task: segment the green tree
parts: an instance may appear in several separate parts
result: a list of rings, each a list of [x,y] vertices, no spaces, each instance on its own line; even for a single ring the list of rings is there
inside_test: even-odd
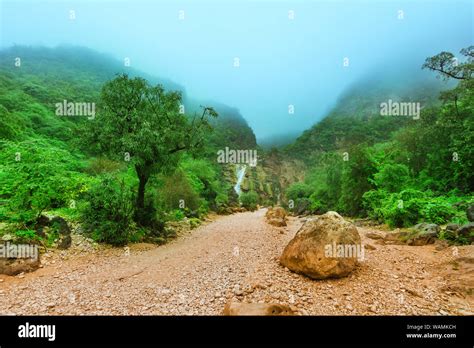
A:
[[[142,78],[130,78],[125,73],[108,82],[102,88],[98,115],[93,122],[93,137],[99,150],[112,159],[119,159],[128,161],[134,168],[139,181],[136,200],[136,221],[142,224],[146,223],[142,218],[145,205],[145,189],[151,175],[173,169],[178,165],[180,153],[184,151],[196,151],[203,145],[205,129],[211,129],[207,117],[217,117],[217,113],[211,107],[203,107],[203,113],[199,116],[195,115],[191,121],[181,110],[181,93],[174,91],[166,92],[161,85],[152,86]]]
[[[374,174],[374,182],[377,188],[384,189],[389,192],[397,192],[402,190],[406,186],[410,179],[409,174],[409,170],[407,166],[403,164],[398,164],[389,163],[382,165],[378,172],[379,173]]]
[[[239,198],[243,207],[251,211],[252,211],[256,210],[258,201],[258,195],[257,193],[253,191],[248,191],[250,192],[245,192],[241,194]]]
[[[369,148],[363,143],[352,148],[349,154],[349,159],[346,163],[343,173],[342,180],[341,205],[344,212],[350,215],[360,215],[363,211],[362,198],[365,192],[373,188],[372,180],[376,170],[375,164],[371,156]]]
[[[460,50],[461,55],[466,59],[462,61],[449,52],[442,52],[435,56],[427,58],[422,68],[428,69],[439,73],[440,77],[460,81],[455,88],[441,93],[440,98],[444,103],[443,107],[430,114],[423,114],[417,130],[418,134],[417,140],[428,149],[426,157],[427,161],[425,169],[428,175],[437,179],[432,182],[440,182],[438,190],[457,188],[465,192],[474,190],[474,150],[472,146],[474,139],[474,81],[473,77],[474,69],[474,45]]]

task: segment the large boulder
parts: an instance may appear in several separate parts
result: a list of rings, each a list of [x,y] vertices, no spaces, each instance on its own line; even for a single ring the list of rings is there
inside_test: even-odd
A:
[[[358,258],[363,258],[364,251],[359,234],[356,227],[352,223],[345,221],[337,212],[329,212],[314,219],[307,221],[300,229],[284,250],[279,261],[282,265],[295,272],[303,274],[314,279],[337,278],[347,276],[357,265]]]
[[[281,227],[287,226],[286,221],[287,212],[281,207],[270,207],[267,211],[265,215],[267,222],[268,223],[274,226]]]
[[[225,307],[223,311],[223,315],[230,316],[289,316],[295,313],[289,306],[276,303],[248,303],[228,302]]]

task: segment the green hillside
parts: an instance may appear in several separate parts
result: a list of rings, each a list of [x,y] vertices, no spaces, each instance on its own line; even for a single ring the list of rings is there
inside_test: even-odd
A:
[[[78,103],[96,103],[98,114],[102,112],[104,104],[103,86],[125,72],[131,82],[136,77],[143,77],[151,85],[161,84],[166,91],[178,91],[176,102],[185,106],[186,114],[183,126],[189,128],[203,111],[199,106],[213,107],[213,101],[206,103],[187,98],[183,87],[169,80],[153,77],[129,67],[110,57],[85,48],[69,47],[48,48],[14,47],[0,52],[0,145],[1,149],[0,180],[0,221],[7,224],[3,232],[14,233],[20,239],[37,238],[36,227],[42,214],[56,214],[91,225],[96,240],[120,244],[132,239],[150,238],[156,240],[165,239],[164,221],[179,220],[185,216],[199,218],[211,210],[220,211],[238,203],[233,190],[235,178],[233,165],[216,163],[216,152],[226,146],[238,149],[256,147],[255,134],[237,110],[222,104],[215,103],[218,118],[209,117],[210,127],[203,128],[198,148],[187,151],[180,151],[166,167],[156,169],[147,182],[144,213],[147,223],[137,223],[134,212],[128,201],[136,199],[136,188],[139,183],[135,171],[140,162],[135,156],[128,160],[122,155],[110,157],[94,138],[99,119],[87,115],[70,117],[56,114],[57,104],[64,101]],[[103,201],[110,201],[111,207],[108,211],[97,211],[93,204],[103,205]],[[92,224],[100,219],[111,220],[99,227]],[[21,58],[20,66],[15,65],[17,56]],[[117,230],[123,231],[119,236],[112,233]],[[163,137],[171,133],[162,132]]]
[[[306,164],[305,179],[294,183],[286,189],[285,196],[297,212],[319,212],[333,210],[354,216],[365,216],[395,226],[410,226],[420,222],[448,223],[447,222],[466,222],[465,207],[473,200],[472,195],[474,188],[474,155],[472,145],[474,141],[474,124],[472,82],[472,47],[463,51],[466,61],[458,66],[453,66],[450,60],[451,54],[438,56],[427,60],[425,67],[429,70],[438,70],[441,58],[446,60],[443,66],[454,78],[445,73],[440,74],[448,83],[430,79],[420,79],[417,75],[395,80],[383,75],[377,75],[378,79],[369,79],[356,84],[341,97],[335,107],[324,119],[302,134],[295,142],[284,149],[285,159],[301,159]],[[419,118],[415,115],[382,115],[381,104],[389,100],[395,103],[419,103],[421,107]]]

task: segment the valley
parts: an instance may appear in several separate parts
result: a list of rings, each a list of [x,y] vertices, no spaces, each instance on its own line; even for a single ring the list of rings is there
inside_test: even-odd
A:
[[[263,149],[240,110],[216,101],[193,100],[180,85],[120,66],[118,62],[85,48],[37,48],[15,47],[0,53],[0,62],[8,62],[18,55],[34,63],[19,70],[14,66],[0,68],[0,150],[0,238],[6,243],[32,245],[39,247],[41,263],[24,264],[9,257],[0,261],[0,304],[4,314],[115,315],[217,315],[225,314],[344,315],[472,315],[474,215],[472,143],[474,119],[472,115],[472,79],[464,77],[452,91],[429,79],[414,79],[408,88],[365,79],[345,92],[331,111],[288,145]],[[380,100],[386,100],[386,94],[424,102],[418,118],[381,115]],[[95,113],[56,115],[54,106],[61,101],[88,100]],[[339,252],[319,257],[305,255],[338,243],[354,249],[358,263],[339,261]],[[281,256],[301,228],[310,231],[309,244],[296,247],[285,268]],[[425,69],[436,70],[441,55],[426,59]],[[321,229],[312,223],[329,217],[334,225]],[[470,72],[470,59],[457,68]],[[327,237],[326,245],[311,244]],[[462,50],[469,58],[472,47]]]

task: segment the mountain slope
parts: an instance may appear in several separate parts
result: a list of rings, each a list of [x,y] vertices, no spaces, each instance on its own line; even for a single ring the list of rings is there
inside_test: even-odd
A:
[[[387,103],[390,99],[394,102],[419,103],[422,109],[431,107],[439,104],[438,96],[440,92],[447,85],[430,76],[415,74],[403,78],[377,74],[376,76],[364,79],[356,83],[341,96],[335,106],[326,117],[305,132],[292,144],[286,147],[285,151],[288,156],[303,159],[307,162],[312,162],[318,153],[330,151],[347,149],[354,145],[362,143],[372,144],[389,139],[395,131],[414,123],[413,117],[401,116],[381,116],[381,103]]]
[[[48,137],[55,135],[64,140],[73,135],[68,131],[84,119],[59,118],[54,115],[55,104],[64,100],[75,102],[97,102],[103,84],[121,73],[125,73],[132,77],[137,76],[143,77],[152,84],[161,84],[166,90],[181,90],[186,111],[200,111],[199,105],[214,106],[221,115],[212,122],[219,134],[226,131],[222,136],[216,135],[212,136],[212,144],[220,149],[226,146],[237,148],[256,146],[255,135],[241,114],[235,109],[220,103],[211,101],[207,102],[193,100],[187,95],[184,87],[168,79],[153,76],[130,67],[126,67],[123,63],[110,56],[85,48],[79,47],[61,46],[54,48],[16,46],[0,51],[0,88],[6,92],[0,96],[0,104],[5,108],[4,113],[14,114],[16,121],[21,127],[31,129]],[[67,132],[59,132],[57,127],[64,127]],[[21,66],[16,66],[17,58]]]

